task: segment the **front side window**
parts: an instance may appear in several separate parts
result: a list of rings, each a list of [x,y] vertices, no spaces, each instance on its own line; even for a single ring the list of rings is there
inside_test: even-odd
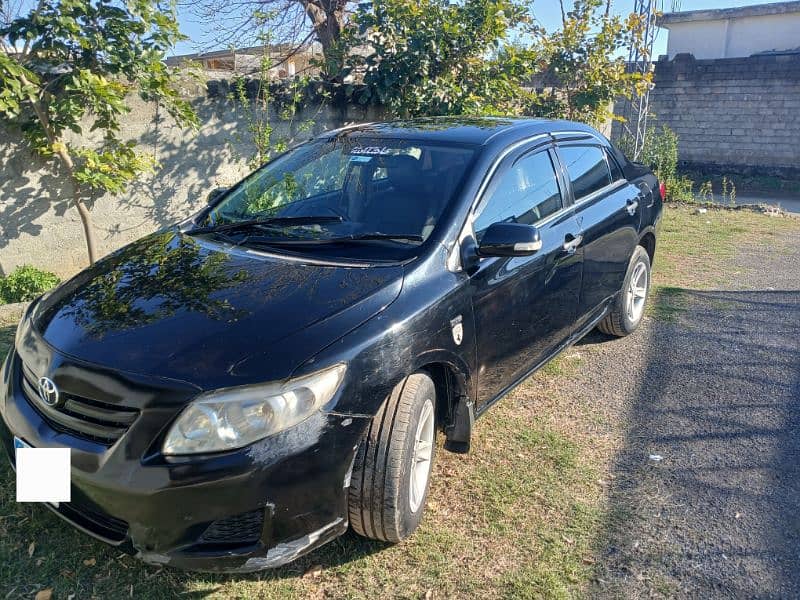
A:
[[[488,198],[482,202],[482,206],[473,223],[476,236],[479,241],[484,231],[492,224],[498,222],[511,222],[533,224],[559,210],[562,206],[561,195],[553,165],[548,152],[544,151],[525,156],[500,175],[498,180],[490,188]]]
[[[559,148],[559,152],[572,184],[575,200],[578,200],[610,184],[611,177],[603,149],[598,146],[563,146]]]
[[[312,142],[298,147],[261,168],[238,185],[210,212],[204,226],[225,226],[226,233],[232,231],[229,225],[252,220],[272,220],[281,226],[260,227],[257,238],[250,231],[246,242],[290,241],[298,247],[303,240],[312,240],[318,250],[329,240],[343,246],[346,238],[382,237],[381,243],[408,246],[418,245],[429,237],[464,176],[475,152],[474,146],[383,138],[368,139],[344,136],[329,140]]]

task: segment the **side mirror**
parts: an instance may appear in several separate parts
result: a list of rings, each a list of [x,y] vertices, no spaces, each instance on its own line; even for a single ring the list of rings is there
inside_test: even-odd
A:
[[[483,257],[500,256],[504,257],[529,256],[540,250],[542,246],[539,230],[533,225],[509,222],[498,222],[489,226],[484,233],[478,247],[478,255]]]
[[[214,188],[207,196],[207,203],[212,204],[218,200],[222,195],[228,192],[229,188]]]

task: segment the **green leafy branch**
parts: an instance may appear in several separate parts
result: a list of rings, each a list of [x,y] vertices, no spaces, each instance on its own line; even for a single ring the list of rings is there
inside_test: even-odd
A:
[[[78,211],[83,223],[90,263],[97,258],[97,250],[87,202],[98,192],[120,193],[141,174],[152,171],[156,166],[153,160],[136,151],[134,142],[121,138],[121,119],[130,112],[129,95],[134,93],[165,108],[179,125],[190,128],[198,127],[198,120],[189,103],[181,98],[177,86],[178,74],[163,63],[166,51],[184,37],[179,31],[174,6],[148,0],[129,0],[121,5],[107,0],[41,0],[29,14],[14,20],[0,29],[0,115],[7,124],[20,130],[33,150],[48,160],[51,170],[62,170],[73,183],[72,203]],[[100,140],[96,142],[87,132],[100,132]]]

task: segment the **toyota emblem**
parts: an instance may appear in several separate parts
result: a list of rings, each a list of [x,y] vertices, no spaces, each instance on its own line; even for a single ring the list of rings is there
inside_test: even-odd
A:
[[[38,379],[38,395],[42,402],[49,406],[56,406],[59,401],[59,392],[57,387],[53,381],[45,376]]]

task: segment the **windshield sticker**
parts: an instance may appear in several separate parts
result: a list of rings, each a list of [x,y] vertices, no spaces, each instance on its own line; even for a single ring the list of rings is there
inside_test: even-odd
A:
[[[394,154],[396,150],[388,147],[370,146],[366,147],[358,146],[351,149],[350,154],[353,155],[363,155],[368,156],[385,155],[389,155]]]
[[[354,163],[368,163],[372,160],[372,156],[361,156],[357,155],[355,156],[350,156],[349,161],[349,162]]]

